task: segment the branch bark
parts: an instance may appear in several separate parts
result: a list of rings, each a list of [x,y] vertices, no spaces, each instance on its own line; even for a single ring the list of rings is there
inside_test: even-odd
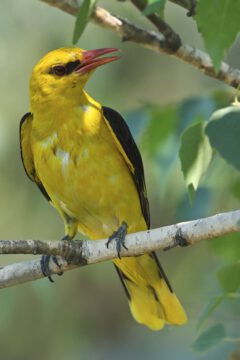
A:
[[[240,210],[215,215],[210,217],[163,227],[156,229],[127,235],[125,243],[129,250],[122,249],[121,254],[122,257],[135,256],[157,250],[162,250],[171,248],[182,243],[182,246],[195,244],[200,241],[210,239],[240,231]],[[66,271],[78,267],[103,261],[113,259],[117,257],[116,248],[112,242],[108,249],[106,246],[107,239],[97,240],[99,241],[77,240],[69,242],[63,241],[18,240],[0,240],[0,254],[41,254],[58,256],[58,260],[62,271]],[[8,287],[22,283],[39,279],[44,277],[41,270],[40,259],[8,265],[0,268],[0,288]],[[59,272],[59,267],[51,260],[50,265],[51,274],[55,274]],[[64,259],[71,259],[70,264]]]
[[[124,41],[130,41],[138,44],[155,52],[168,54],[193,66],[207,75],[235,88],[237,88],[240,84],[240,71],[231,67],[226,63],[222,62],[219,72],[216,72],[213,66],[211,58],[207,53],[188,44],[182,44],[174,54],[164,36],[153,31],[149,31],[135,25],[125,19],[113,15],[106,10],[100,7],[96,7],[92,17],[92,22],[102,27],[112,31]],[[77,0],[39,0],[52,6],[60,9],[72,15],[77,16],[79,5]],[[187,4],[186,0],[172,0],[172,2],[187,8]]]
[[[173,52],[177,51],[181,45],[182,43],[180,36],[163,20],[157,15],[157,14],[154,13],[147,15],[146,16],[149,20],[158,30],[165,38],[166,42],[168,43],[168,47],[172,49]],[[135,7],[141,12],[144,11],[145,7],[144,3],[140,0],[130,0]]]

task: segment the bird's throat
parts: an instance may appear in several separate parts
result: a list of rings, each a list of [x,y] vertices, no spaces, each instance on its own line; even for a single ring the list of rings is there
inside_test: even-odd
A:
[[[64,131],[64,127],[75,126],[73,127],[79,131],[96,131],[101,115],[101,105],[87,94],[84,90],[82,92],[77,100],[73,99],[58,98],[54,101],[42,101],[42,99],[38,99],[32,102],[31,107],[31,111],[33,114],[33,132],[39,140],[49,136],[54,131],[57,129]]]

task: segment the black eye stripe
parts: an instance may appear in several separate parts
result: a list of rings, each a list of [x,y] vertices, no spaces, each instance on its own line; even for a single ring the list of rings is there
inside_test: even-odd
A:
[[[73,72],[74,68],[75,70],[77,66],[80,65],[80,61],[78,60],[74,61],[73,61],[66,64],[65,69],[66,69],[65,74],[67,75]]]
[[[58,76],[62,76],[71,74],[75,68],[76,69],[80,64],[80,61],[78,60],[74,61],[72,61],[68,63],[64,66],[65,65],[56,65],[51,68],[49,72],[51,74],[53,74]]]

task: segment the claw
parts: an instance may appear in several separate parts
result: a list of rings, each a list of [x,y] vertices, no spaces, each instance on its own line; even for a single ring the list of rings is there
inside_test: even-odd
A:
[[[128,226],[126,222],[122,222],[122,223],[118,230],[114,231],[112,235],[108,238],[106,245],[108,249],[110,243],[114,240],[115,240],[116,244],[116,249],[118,256],[119,259],[121,259],[121,255],[120,255],[122,247],[124,247],[127,251],[128,249],[125,245],[125,239],[127,232],[127,230]]]
[[[60,265],[56,256],[44,255],[43,255],[40,261],[41,267],[42,272],[45,277],[48,277],[49,281],[53,283],[54,281],[51,276],[51,272],[49,267],[50,259],[56,264],[60,271],[56,274],[60,276],[64,275],[63,274],[63,271],[61,271],[61,265]],[[61,239],[68,242],[68,241],[72,240],[73,236],[66,235]]]
[[[41,268],[42,272],[45,277],[48,277],[49,281],[53,283],[54,281],[51,276],[51,272],[49,266],[50,259],[54,260],[53,261],[58,267],[60,271],[60,272],[56,274],[60,276],[64,274],[63,273],[61,270],[61,266],[59,264],[56,256],[44,255],[43,255],[40,260]]]
[[[40,262],[41,266],[41,268],[42,272],[45,277],[48,277],[49,281],[53,283],[54,281],[51,276],[50,274],[51,274],[49,267],[50,258],[52,258],[48,255],[43,255],[41,258]]]
[[[72,240],[73,237],[69,236],[70,235],[65,235],[61,240],[65,241],[69,241]]]

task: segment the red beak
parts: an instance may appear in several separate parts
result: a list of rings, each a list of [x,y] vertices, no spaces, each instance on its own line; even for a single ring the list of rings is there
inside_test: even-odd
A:
[[[81,74],[85,74],[96,68],[100,66],[111,62],[119,59],[121,57],[115,56],[107,57],[103,58],[99,58],[100,56],[113,52],[120,50],[116,48],[101,48],[103,49],[88,50],[83,52],[83,59],[81,63],[75,70],[76,73]]]

